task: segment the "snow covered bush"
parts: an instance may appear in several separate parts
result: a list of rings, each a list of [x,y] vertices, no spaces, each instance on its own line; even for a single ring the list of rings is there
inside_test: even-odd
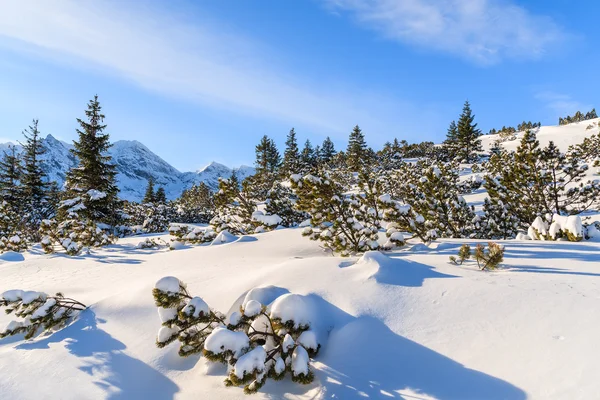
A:
[[[277,297],[270,306],[253,299],[245,300],[238,311],[230,315],[227,325],[225,316],[211,310],[201,298],[189,296],[184,284],[174,277],[164,277],[156,283],[153,294],[162,324],[158,334],[157,345],[163,347],[177,339],[181,342],[179,354],[185,356],[201,352],[210,361],[226,363],[228,367],[228,376],[225,382],[226,386],[243,386],[246,394],[256,393],[264,384],[268,378],[275,380],[282,380],[286,373],[290,373],[292,381],[305,384],[313,381],[314,375],[310,367],[310,358],[316,356],[321,346],[315,333],[311,328],[311,316],[304,297],[289,293]]]
[[[21,319],[20,321],[11,321],[2,332],[0,330],[0,338],[18,334],[25,333],[25,339],[30,339],[41,331],[51,332],[59,329],[65,326],[81,311],[87,308],[85,305],[73,299],[64,297],[62,293],[58,293],[54,296],[49,296],[45,293],[41,292],[17,290],[10,290],[3,293],[0,299],[0,307],[6,307],[5,313],[9,314],[14,313],[15,316]]]
[[[486,197],[484,201],[483,209],[484,215],[481,221],[478,237],[492,239],[508,239],[513,238],[517,235],[519,228],[519,221],[517,217],[509,211],[508,207],[503,203],[501,199],[495,197],[491,199]]]
[[[210,242],[214,240],[217,234],[211,227],[203,228],[180,224],[170,224],[169,227],[169,233],[177,238],[176,240],[183,243],[198,244]]]
[[[0,253],[8,251],[19,252],[27,250],[27,243],[23,240],[18,235],[14,235],[9,237],[4,236],[0,237]]]
[[[210,310],[207,304],[200,297],[193,297],[189,295],[184,284],[174,277],[167,276],[157,281],[152,292],[162,326],[158,332],[156,344],[160,349],[177,340],[181,342],[179,350],[179,356],[186,356],[202,352],[204,348],[204,341],[215,328],[224,326],[225,317],[219,313]]]
[[[527,235],[531,240],[565,240],[574,242],[583,240],[585,235],[583,224],[580,216],[576,215],[564,216],[554,214],[550,220],[550,224],[541,217],[538,216],[529,227]]]
[[[139,242],[136,246],[137,249],[157,249],[161,247],[161,243],[159,243],[159,240],[162,242],[163,241],[159,239],[151,238],[145,238],[143,241]],[[162,244],[165,245],[164,241]]]
[[[409,233],[425,242],[441,237],[462,238],[474,237],[479,226],[479,220],[476,216],[472,207],[467,204],[463,197],[459,195],[458,184],[458,163],[435,163],[430,160],[420,160],[415,163],[403,163],[400,168],[391,174],[391,178],[395,183],[394,196],[384,194],[378,198],[383,212],[384,221],[392,223],[398,231]]]
[[[549,214],[568,215],[579,214],[587,210],[598,207],[600,200],[600,181],[586,179],[588,168],[588,160],[598,151],[593,148],[593,141],[586,141],[587,145],[572,146],[563,154],[552,141],[546,148],[540,148],[538,140],[533,132],[527,131],[524,135],[518,148],[513,152],[502,150],[492,155],[487,165],[488,171],[484,185],[489,195],[491,204],[502,204],[507,214],[519,221],[519,228],[526,229],[537,216]]]
[[[27,242],[26,237],[21,230],[22,224],[22,219],[17,211],[6,201],[2,201],[0,204],[0,253],[7,251],[14,251],[19,252],[27,249]]]
[[[226,230],[233,234],[244,234],[253,233],[260,223],[253,219],[253,215],[257,210],[258,201],[254,196],[250,187],[251,181],[246,180],[241,188],[235,174],[229,179],[219,179],[219,191],[215,194],[214,198],[217,209],[217,215],[209,222],[217,232]]]
[[[378,238],[379,218],[377,209],[373,207],[372,202],[373,195],[369,192],[362,195],[344,193],[343,186],[330,174],[324,172],[321,176],[307,175],[303,177],[299,175],[292,176],[292,187],[298,197],[296,208],[310,215],[310,225],[304,228],[303,235],[321,242],[325,248],[345,256],[355,253],[379,249]]]
[[[55,245],[59,245],[69,255],[73,256],[85,251],[90,248],[104,246],[112,243],[114,239],[110,236],[96,224],[90,221],[85,221],[74,218],[68,218],[59,223],[55,220],[43,220],[40,227],[40,233],[42,237],[41,245],[46,253],[55,253]]]
[[[213,331],[206,341],[204,354],[209,360],[224,362],[230,365],[229,375],[225,382],[226,386],[244,386],[244,392],[248,394],[257,392],[264,384],[267,378],[282,380],[286,373],[290,373],[293,382],[307,384],[313,381],[314,375],[309,365],[311,357],[315,357],[321,347],[314,332],[311,328],[304,297],[293,294],[284,294],[276,299],[269,308],[255,300],[250,300],[242,305],[239,313],[233,314],[227,327]]]
[[[288,187],[276,182],[268,193],[267,195],[265,211],[266,216],[278,216],[280,220],[277,224],[287,227],[297,226],[301,222],[307,218],[306,214],[295,209],[295,202],[296,200],[293,191]]]

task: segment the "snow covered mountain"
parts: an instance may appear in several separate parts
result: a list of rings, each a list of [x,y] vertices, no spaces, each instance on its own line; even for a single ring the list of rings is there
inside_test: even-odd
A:
[[[183,190],[201,182],[205,183],[214,191],[218,186],[218,178],[223,177],[229,177],[234,170],[224,165],[214,162],[195,172],[180,172],[141,143],[137,141],[123,141],[115,141],[109,152],[117,166],[117,183],[120,189],[120,195],[122,199],[139,201],[143,196],[149,179],[153,178],[156,185],[164,188],[169,199],[177,198]],[[60,186],[64,183],[67,171],[77,163],[76,159],[69,151],[73,146],[49,135],[43,141],[47,151],[44,157],[45,170],[50,181],[56,181]],[[254,168],[247,166],[242,166],[235,170],[239,178],[243,179],[254,174]],[[1,143],[0,151],[6,150],[12,143]],[[16,143],[16,147],[20,150],[21,146]]]

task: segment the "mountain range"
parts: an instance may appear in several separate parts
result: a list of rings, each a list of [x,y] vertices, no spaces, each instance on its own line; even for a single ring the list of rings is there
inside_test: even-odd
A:
[[[119,196],[124,200],[139,201],[143,198],[150,177],[154,180],[156,188],[162,186],[165,190],[168,199],[174,199],[180,196],[181,192],[195,184],[203,182],[213,190],[218,189],[218,179],[222,177],[227,178],[235,171],[240,181],[249,176],[253,175],[255,171],[253,167],[243,166],[233,169],[221,164],[214,162],[195,172],[181,172],[150,150],[144,145],[138,141],[115,141],[109,151],[112,161],[117,167],[117,184],[120,190]],[[44,168],[49,181],[56,181],[61,188],[64,183],[67,171],[77,164],[77,159],[69,151],[73,145],[57,139],[50,134],[42,140],[46,152],[43,156]],[[13,145],[20,151],[22,145],[10,143],[1,143],[0,148],[0,153]]]

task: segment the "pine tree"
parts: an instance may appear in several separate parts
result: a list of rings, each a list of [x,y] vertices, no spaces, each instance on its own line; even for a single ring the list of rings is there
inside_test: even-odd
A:
[[[267,136],[265,134],[261,139],[260,143],[255,147],[256,157],[255,165],[257,174],[265,174],[263,173],[273,174],[277,172],[281,162],[280,156],[274,141]]]
[[[52,211],[48,202],[48,193],[49,185],[44,180],[46,175],[42,167],[42,162],[41,157],[46,151],[42,144],[38,128],[38,120],[33,120],[32,125],[22,133],[27,141],[23,145],[23,157],[24,169],[21,180],[23,199],[23,205],[27,218],[27,223],[28,227],[37,242],[37,230],[42,219],[49,217]]]
[[[458,139],[458,129],[456,123],[456,121],[452,121],[447,131],[446,139],[443,144],[443,146],[450,159],[455,159],[457,156],[458,146],[459,148]]]
[[[286,148],[284,154],[283,161],[281,169],[281,174],[284,179],[288,179],[291,174],[297,173],[301,170],[301,165],[300,154],[297,142],[296,135],[294,128],[292,128],[289,133],[285,142]]]
[[[142,202],[145,204],[150,204],[155,203],[156,199],[156,196],[154,188],[154,180],[151,176],[148,180],[148,182],[144,197]]]
[[[215,216],[215,207],[213,194],[208,186],[204,182],[200,182],[198,185],[194,185],[189,189],[184,191],[180,197],[173,203],[176,209],[176,213],[177,222],[188,223],[207,223]]]
[[[379,249],[378,236],[379,221],[377,211],[370,206],[373,193],[366,193],[366,195],[346,194],[343,185],[335,179],[334,174],[324,173],[320,176],[308,175],[302,178],[294,179],[290,182],[298,198],[296,205],[298,210],[308,213],[311,217],[310,226],[305,228],[302,234],[312,240],[318,240],[328,249],[343,256],[347,256],[360,252]]]
[[[332,160],[336,153],[334,146],[334,144],[331,140],[330,137],[326,137],[326,138],[323,142],[320,150],[319,157],[320,161],[326,164],[329,164]]]
[[[351,171],[356,172],[360,170],[362,166],[368,163],[367,156],[367,146],[364,135],[358,125],[356,125],[351,133],[350,132],[349,141],[346,154],[348,167]]]
[[[162,186],[158,188],[155,195],[155,202],[160,205],[163,205],[167,203],[166,193],[164,187],[163,188]]]
[[[74,148],[70,151],[79,161],[78,166],[70,170],[67,174],[66,185],[67,199],[73,199],[79,197],[84,207],[80,210],[83,217],[91,221],[112,224],[116,222],[118,204],[116,180],[116,165],[111,163],[111,157],[106,153],[111,146],[109,139],[109,135],[104,132],[106,125],[102,124],[105,117],[102,113],[97,94],[88,104],[88,108],[85,112],[87,120],[77,119],[80,127],[77,131],[79,138],[74,143]]]
[[[11,146],[3,153],[3,157],[0,161],[0,196],[1,200],[7,202],[14,210],[21,210],[21,199],[23,198],[21,182],[23,174],[23,170],[21,162],[21,158],[15,146]]]
[[[310,140],[307,139],[304,145],[304,147],[301,153],[301,171],[304,173],[308,173],[314,170],[316,166],[316,155],[311,143]]]
[[[477,125],[474,121],[474,117],[468,101],[466,101],[461,115],[458,121],[456,128],[457,137],[455,143],[456,145],[455,154],[458,161],[469,163],[474,163],[478,158],[478,152],[482,151],[480,135],[481,137],[481,131],[477,129]]]

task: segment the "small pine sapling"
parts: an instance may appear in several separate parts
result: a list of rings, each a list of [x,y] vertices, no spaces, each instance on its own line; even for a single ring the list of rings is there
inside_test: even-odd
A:
[[[503,246],[493,242],[488,242],[487,252],[485,248],[481,243],[477,245],[474,253],[474,257],[478,265],[481,270],[493,270],[497,268],[503,262],[504,252],[505,250]]]
[[[460,248],[458,252],[458,258],[454,256],[450,256],[450,261],[456,265],[461,265],[465,262],[463,261],[470,259],[471,255],[471,247],[467,244],[463,244]]]
[[[67,325],[79,312],[87,308],[85,305],[73,299],[65,297],[62,293],[58,293],[54,296],[49,296],[45,293],[41,292],[17,290],[10,290],[3,293],[0,299],[0,307],[6,307],[5,312],[8,314],[14,313],[15,316],[21,318],[23,321],[11,321],[3,331],[0,331],[0,338],[25,333],[25,339],[31,339],[41,330],[45,332],[52,332],[60,329]]]

